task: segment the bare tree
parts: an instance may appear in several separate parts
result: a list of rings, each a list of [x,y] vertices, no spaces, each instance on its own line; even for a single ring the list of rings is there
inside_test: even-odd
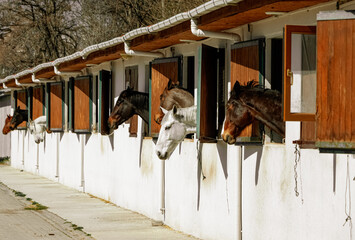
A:
[[[3,50],[0,65],[2,65],[1,73],[7,74],[45,62],[53,60],[71,53],[77,49],[78,41],[78,27],[76,23],[76,19],[71,17],[72,6],[75,5],[75,1],[59,0],[8,0],[0,3],[0,29],[1,43]]]
[[[65,56],[91,45],[117,37],[136,28],[151,25],[181,12],[186,11],[206,2],[205,0],[98,0],[0,0],[0,78],[33,66]]]

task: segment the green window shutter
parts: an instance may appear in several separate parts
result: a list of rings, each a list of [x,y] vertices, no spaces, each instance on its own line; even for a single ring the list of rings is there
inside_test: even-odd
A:
[[[109,112],[110,100],[111,102],[110,95],[111,88],[110,90],[111,82],[111,72],[109,71],[103,70],[99,72],[98,91],[99,104],[98,113],[99,111],[98,118],[98,130],[102,135],[106,135],[109,134],[109,128],[107,122],[110,113]]]
[[[17,107],[17,91],[14,91],[13,96],[13,101],[14,111]]]
[[[217,120],[217,69],[218,49],[206,45],[202,45],[199,49],[198,54],[198,96],[197,119],[197,138],[202,142],[216,142],[217,132],[216,126]]]
[[[31,118],[34,116],[32,115],[33,103],[32,99],[33,95],[33,89],[34,88],[30,87],[25,90],[27,90],[26,95],[27,93],[27,105],[28,115],[28,119],[35,120]]]
[[[72,76],[69,80],[68,87],[68,121],[68,130],[73,130],[73,121],[74,117],[73,112],[73,102],[74,98],[73,94],[74,86],[74,79]]]
[[[45,88],[45,101],[46,111],[47,109],[46,114],[46,125],[47,129],[50,129],[49,123],[50,123],[50,96],[49,98],[50,94],[50,84],[48,83],[46,83]]]
[[[152,102],[152,62],[150,62],[149,65],[149,81],[148,79],[149,85],[149,114],[148,131],[150,137],[151,135],[151,130],[152,108],[151,106]]]

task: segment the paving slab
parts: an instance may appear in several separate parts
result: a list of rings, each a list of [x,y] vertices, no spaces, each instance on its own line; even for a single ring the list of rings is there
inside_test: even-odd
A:
[[[137,240],[141,239],[148,240],[157,240],[161,239],[168,240],[189,240],[198,239],[173,230],[165,226],[152,226],[152,220],[138,213],[121,208],[115,205],[70,188],[61,184],[39,176],[13,168],[7,165],[0,165],[0,181],[10,188],[23,193],[28,197],[43,205],[48,207],[47,211],[56,215],[65,220],[83,228],[83,231],[96,239],[108,240],[112,239],[119,240]],[[20,238],[23,239],[38,239],[36,238]],[[2,237],[0,231],[0,239],[7,239]],[[12,210],[10,206],[8,210]],[[65,239],[64,237],[57,239]]]
[[[54,214],[46,210],[25,210],[32,205],[33,207],[33,202],[24,196],[17,196],[13,191],[0,182],[0,240],[27,240],[36,239],[67,240],[75,239],[82,240],[88,240],[93,239],[82,231],[74,229],[74,225]],[[19,195],[23,193],[15,192]]]

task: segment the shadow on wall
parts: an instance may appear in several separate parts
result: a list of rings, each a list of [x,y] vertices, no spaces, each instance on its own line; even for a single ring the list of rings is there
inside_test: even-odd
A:
[[[199,143],[196,150],[197,150],[197,165],[198,163],[197,170],[197,177],[198,189],[197,194],[198,192],[197,199],[197,211],[199,211],[200,203],[201,181],[203,181],[205,176],[203,175],[202,168],[202,160],[201,155],[203,147],[203,144]]]
[[[258,184],[259,174],[260,165],[261,163],[261,159],[263,151],[263,146],[244,146],[244,160],[248,159],[251,156],[255,154],[257,154],[256,158],[255,175],[255,186],[259,185]]]
[[[333,154],[333,191],[334,195],[336,191],[336,169],[337,155],[335,154]]]
[[[113,134],[109,136],[110,146],[111,144],[111,150],[114,151],[114,134]]]
[[[226,181],[228,178],[228,171],[227,154],[227,145],[226,143],[222,141],[218,141],[217,144],[217,150],[221,164],[223,169],[224,174]]]
[[[89,134],[85,134],[85,146],[86,146],[89,140],[90,139],[92,134],[90,132]]]

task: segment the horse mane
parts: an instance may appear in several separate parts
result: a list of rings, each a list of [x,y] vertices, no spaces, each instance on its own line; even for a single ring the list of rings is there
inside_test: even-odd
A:
[[[179,89],[187,91],[189,90],[185,88],[181,86],[180,87],[179,81],[178,81],[174,83],[173,83],[171,79],[170,78],[166,88],[168,90],[177,89]]]
[[[136,105],[134,106],[138,109],[143,108],[148,108],[149,101],[147,101],[147,99],[149,96],[149,94],[148,93],[136,91],[129,87],[121,93],[119,98],[121,98],[130,103],[131,104]],[[123,93],[127,93],[128,94],[123,94]]]
[[[264,86],[260,84],[255,80],[251,80],[246,83],[242,85],[241,86],[237,80],[232,90],[230,93],[230,96],[234,98],[238,98],[236,97],[243,91],[262,91],[266,93],[277,92],[277,94],[280,94],[280,92],[276,90],[264,88]]]

